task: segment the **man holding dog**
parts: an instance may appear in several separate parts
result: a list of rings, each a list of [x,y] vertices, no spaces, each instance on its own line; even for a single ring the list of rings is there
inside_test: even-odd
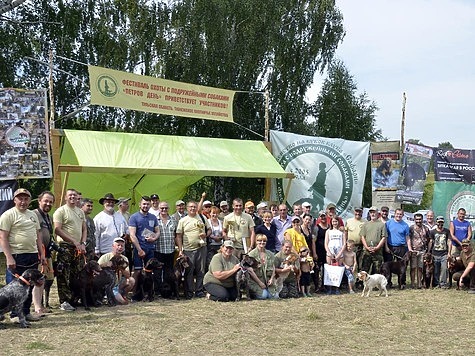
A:
[[[193,290],[195,296],[199,298],[205,297],[203,285],[203,280],[205,273],[205,267],[207,255],[206,237],[211,231],[208,220],[197,213],[198,209],[198,204],[191,200],[187,205],[188,215],[179,220],[176,232],[176,245],[178,246],[179,256],[185,255],[189,258],[191,265],[191,270],[185,275],[185,281],[187,294],[185,297],[190,300],[193,296]],[[193,289],[193,279],[195,273],[197,275]]]
[[[393,219],[389,219],[386,223],[386,229],[388,234],[385,246],[384,255],[384,262],[392,261],[395,259],[402,260],[407,252],[408,250],[407,244],[407,240],[409,235],[409,225],[403,220],[404,212],[402,209],[396,209],[395,214]],[[404,289],[406,286],[406,275],[404,272],[401,276],[401,289]],[[390,287],[392,284],[390,281],[389,283]]]
[[[457,218],[450,222],[449,230],[450,230],[452,242],[449,252],[449,254],[456,257],[460,255],[462,248],[462,240],[466,239],[470,240],[472,236],[472,229],[471,225],[469,221],[465,220],[466,210],[463,208],[459,208],[457,212]]]
[[[360,230],[362,244],[364,249],[363,253],[361,270],[371,274],[370,270],[372,267],[374,273],[379,273],[383,262],[383,254],[382,252],[385,245],[387,234],[386,226],[378,217],[378,211],[377,207],[373,206],[369,209],[370,218],[371,220],[364,223]]]
[[[120,304],[128,304],[127,295],[130,291],[131,292],[135,284],[135,279],[131,277],[129,268],[128,266],[125,270],[121,271],[116,284],[113,290],[116,301]],[[113,240],[111,252],[104,254],[99,258],[98,262],[101,267],[111,267],[111,260],[114,256],[118,257],[119,256],[123,259],[129,264],[128,258],[122,254],[125,250],[125,240],[121,237],[117,237]]]
[[[72,296],[70,285],[72,281],[76,278],[84,263],[83,257],[86,252],[85,248],[87,235],[86,220],[84,212],[77,206],[78,192],[74,189],[67,189],[65,197],[66,203],[56,210],[53,216],[54,228],[60,247],[65,250],[57,256],[58,270],[57,280],[59,300],[61,304],[60,309],[67,311],[73,311],[76,309],[70,304]]]
[[[430,230],[430,239],[429,244],[428,251],[431,252],[434,258],[434,286],[438,286],[441,288],[446,288],[447,278],[447,265],[448,249],[451,238],[450,237],[450,231],[444,227],[444,221],[445,221],[443,216],[437,216],[436,221],[437,225],[435,229]]]
[[[427,247],[429,239],[429,230],[423,223],[423,215],[417,212],[414,216],[414,225],[410,227],[407,242],[408,249],[410,253],[410,268],[411,284],[412,288],[416,287],[414,283],[416,280],[418,289],[422,288],[423,268],[423,263],[424,255],[427,251]]]
[[[31,201],[31,192],[21,187],[14,192],[14,206],[3,213],[0,218],[0,245],[5,255],[7,268],[6,275],[6,282],[9,283],[15,279],[14,273],[20,275],[30,268],[38,268],[39,262],[43,265],[47,265],[44,252],[43,241],[39,233],[40,229],[40,224],[37,216],[33,211],[27,210]],[[30,309],[32,301],[32,289],[30,288],[27,299],[23,305],[23,311],[27,321],[39,321],[39,316],[30,314]],[[11,318],[16,317],[16,314],[12,313]]]
[[[469,294],[475,294],[475,254],[473,250],[473,246],[470,239],[464,239],[461,243],[462,248],[461,259],[465,269],[463,272],[458,272],[454,274],[454,279],[458,281],[459,287],[463,287],[468,278],[469,282]]]

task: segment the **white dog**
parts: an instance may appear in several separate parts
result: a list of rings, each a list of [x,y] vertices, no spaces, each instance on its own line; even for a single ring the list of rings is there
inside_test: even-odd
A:
[[[380,274],[369,275],[366,271],[362,271],[357,274],[358,279],[363,280],[364,287],[363,292],[361,296],[364,297],[367,290],[366,297],[369,297],[370,292],[376,287],[380,290],[379,296],[381,296],[384,290],[386,298],[388,297],[387,288],[386,290],[387,281],[386,277]]]

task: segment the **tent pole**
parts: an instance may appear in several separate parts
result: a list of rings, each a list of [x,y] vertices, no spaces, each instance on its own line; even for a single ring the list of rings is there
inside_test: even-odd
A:
[[[60,162],[60,143],[62,135],[61,130],[50,130],[51,138],[51,150],[53,165],[53,190],[56,196],[55,203],[55,207],[57,208],[61,205],[62,197],[58,197],[58,193],[62,193],[61,188],[62,190],[61,174],[58,169]]]
[[[280,203],[284,204],[287,201],[289,194],[290,189],[293,178],[290,178],[287,186],[285,191],[284,200]]]
[[[65,192],[67,188],[66,187],[68,183],[69,175],[69,171],[67,171],[66,173],[65,171],[65,176],[64,181],[62,186],[61,191],[60,199],[55,199],[59,202],[63,202],[63,197],[65,196]]]

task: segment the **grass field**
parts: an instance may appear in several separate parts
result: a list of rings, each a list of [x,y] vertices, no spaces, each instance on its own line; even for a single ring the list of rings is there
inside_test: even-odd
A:
[[[262,355],[281,354],[311,355],[316,354],[416,355],[442,354],[463,355],[473,353],[475,314],[475,296],[462,291],[436,289],[432,290],[390,290],[389,298],[372,296],[363,299],[359,294],[334,296],[318,295],[314,297],[291,300],[257,301],[243,301],[230,303],[218,303],[203,299],[172,301],[159,299],[151,303],[138,303],[116,307],[102,307],[87,313],[81,308],[75,312],[63,312],[58,309],[41,321],[34,323],[30,329],[21,329],[6,320],[7,330],[0,330],[2,345],[0,354],[9,355],[86,355],[91,354],[106,355],[187,354],[201,355],[208,354]]]

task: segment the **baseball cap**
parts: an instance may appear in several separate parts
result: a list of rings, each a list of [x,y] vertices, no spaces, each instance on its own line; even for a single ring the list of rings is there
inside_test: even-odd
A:
[[[355,206],[354,211],[363,211],[363,208],[361,207],[356,207]]]
[[[377,213],[378,209],[376,206],[371,206],[369,209],[369,211],[376,211]]]
[[[437,216],[436,221],[437,222],[444,222],[445,221],[443,216]]]
[[[177,200],[175,204],[175,206],[184,205],[185,205],[185,202],[182,200]]]
[[[158,194],[153,194],[149,197],[153,200],[154,199],[159,199],[159,198]]]
[[[125,202],[129,202],[127,201],[131,200],[131,198],[121,197],[118,198],[118,203],[119,205]]]
[[[310,207],[311,209],[312,205],[308,202],[303,202],[302,205],[302,207]]]
[[[259,209],[263,208],[267,208],[267,204],[266,202],[262,202],[258,204],[256,208]]]
[[[327,209],[336,208],[336,205],[334,203],[330,203],[327,205]]]
[[[389,207],[386,206],[382,206],[381,209],[381,211],[389,211]]]
[[[466,246],[471,244],[471,243],[470,239],[466,239],[468,238],[464,239],[461,241],[462,246]]]
[[[220,207],[225,206],[229,205],[228,204],[226,200],[225,202],[224,200],[220,202]]]
[[[292,222],[297,221],[301,222],[301,218],[298,216],[293,216],[291,220]]]
[[[210,206],[212,205],[211,201],[207,200],[203,202],[203,206],[211,205]]]
[[[125,240],[121,237],[117,237],[112,241],[115,242],[125,242]]]
[[[252,207],[250,206],[254,207],[254,203],[251,201],[249,201],[245,203],[245,208]]]
[[[326,216],[326,212],[324,210],[320,210],[322,211],[319,211],[318,216]]]
[[[234,248],[234,245],[232,241],[230,240],[226,240],[225,242],[224,240],[223,246],[228,247]]]
[[[26,189],[24,188],[20,188],[15,191],[13,196],[16,197],[19,195],[23,194],[28,196],[31,197],[31,193]]]

